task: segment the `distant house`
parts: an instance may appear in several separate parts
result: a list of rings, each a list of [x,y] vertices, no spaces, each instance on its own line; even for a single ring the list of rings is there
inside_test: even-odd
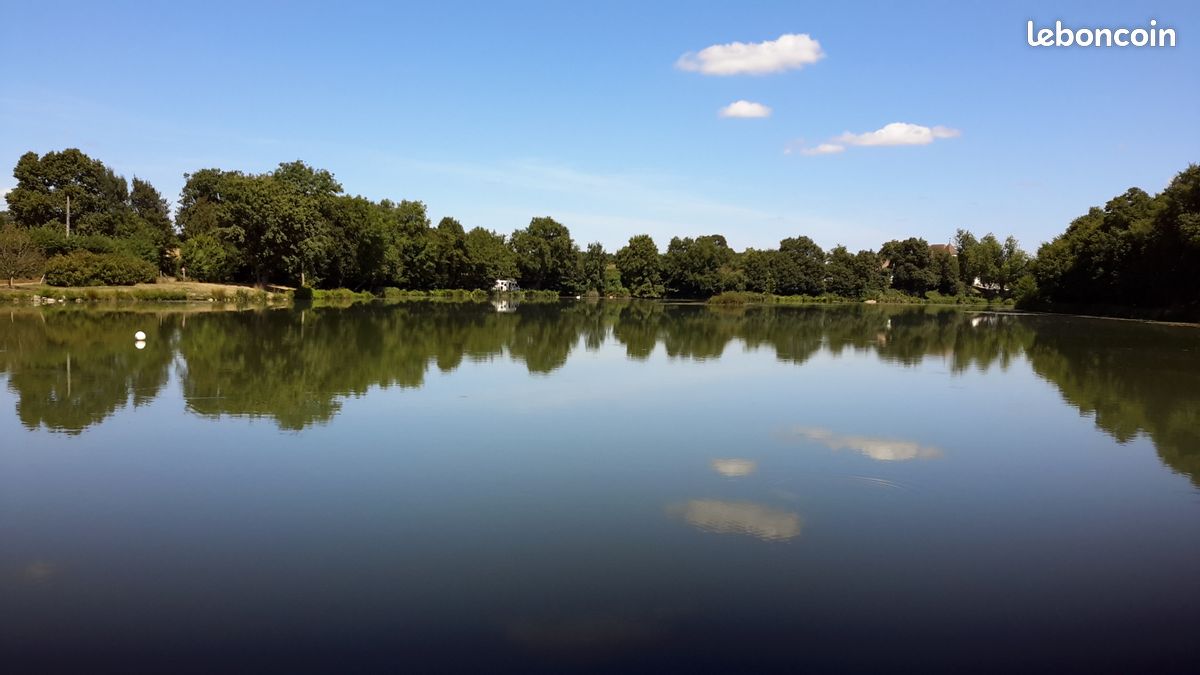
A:
[[[492,290],[500,292],[511,292],[521,290],[516,280],[512,279],[497,279]]]
[[[948,244],[931,244],[930,249],[932,253],[940,253],[942,252],[947,253],[951,256],[957,256],[957,248],[952,244],[946,243]]]

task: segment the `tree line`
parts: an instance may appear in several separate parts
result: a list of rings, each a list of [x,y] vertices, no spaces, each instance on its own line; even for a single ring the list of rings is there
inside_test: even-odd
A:
[[[491,289],[497,279],[515,279],[523,288],[608,296],[705,298],[728,291],[867,299],[891,294],[1011,297],[1042,304],[1095,302],[1165,307],[1197,301],[1200,275],[1186,273],[1200,265],[1200,169],[1191,165],[1157,197],[1136,188],[1074,221],[1065,233],[1040,248],[1036,259],[1026,254],[1016,240],[958,230],[950,244],[933,244],[916,237],[886,242],[877,250],[823,249],[807,236],[785,237],[776,248],[735,251],[722,234],[671,238],[663,252],[649,235],[637,234],[615,253],[594,242],[581,247],[565,225],[549,217],[537,217],[507,236],[479,226],[468,230],[455,218],[443,218],[434,226],[421,201],[375,201],[347,194],[332,174],[299,161],[282,163],[272,172],[256,174],[212,168],[187,174],[173,221],[163,197],[150,183],[135,177],[131,185],[100,162],[75,149],[41,155],[25,153],[13,171],[18,184],[7,196],[9,211],[0,216],[13,226],[0,235],[0,272],[9,278],[35,275],[49,267],[48,281],[98,278],[118,266],[114,259],[138,261],[143,267],[118,269],[99,280],[144,278],[148,269],[194,280],[373,290]]]

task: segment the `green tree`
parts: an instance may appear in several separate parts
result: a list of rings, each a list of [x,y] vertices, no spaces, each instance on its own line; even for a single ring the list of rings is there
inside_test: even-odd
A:
[[[783,295],[820,295],[824,290],[825,264],[825,252],[807,236],[786,238],[780,242],[779,253],[777,257],[776,292]]]
[[[959,295],[960,287],[960,275],[958,258],[945,250],[932,251],[933,262],[936,276],[936,290],[942,294],[951,295]]]
[[[549,217],[538,217],[532,219],[528,227],[514,232],[510,241],[515,254],[521,286],[533,289],[564,290],[570,283],[577,267],[576,247],[571,238],[568,228]]]
[[[878,254],[887,262],[892,275],[891,287],[918,296],[937,287],[938,275],[928,243],[923,239],[913,237],[902,241],[895,240],[885,243]]]
[[[644,298],[662,297],[665,292],[662,276],[662,264],[657,246],[649,234],[631,236],[627,245],[619,250],[615,256],[615,263],[621,279],[621,284],[633,297]]]
[[[13,173],[18,182],[6,197],[12,218],[21,227],[36,227],[52,223],[67,224],[67,202],[69,197],[73,233],[114,234],[117,222],[130,215],[128,187],[125,180],[103,164],[74,148],[58,152],[49,152],[39,157],[35,152],[25,153],[18,161]]]
[[[38,276],[44,269],[45,261],[39,248],[34,240],[28,233],[10,224],[0,229],[0,276],[7,278],[9,287],[13,286],[14,279]]]
[[[663,274],[667,292],[677,297],[706,298],[729,289],[727,285],[731,278],[730,271],[735,259],[734,253],[728,246],[724,237],[720,235],[710,235],[694,238],[672,238],[663,259]]]
[[[470,260],[466,245],[466,236],[462,225],[455,219],[445,216],[429,234],[430,240],[428,254],[432,265],[431,286],[435,288],[448,289],[465,288],[469,270]]]
[[[867,286],[867,279],[860,274],[856,264],[855,257],[843,246],[839,245],[830,250],[827,255],[827,262],[825,268],[825,287],[828,292],[845,298],[862,298],[866,292]]]
[[[465,288],[490,290],[498,279],[509,279],[517,277],[518,273],[515,255],[505,240],[504,236],[477,226],[468,232],[465,240],[468,259],[468,272],[464,284]]]
[[[854,255],[853,267],[858,278],[863,287],[863,295],[880,292],[886,289],[889,283],[889,271],[883,267],[883,262],[878,254],[869,250],[862,250]]]
[[[188,279],[209,282],[224,282],[234,278],[238,269],[242,266],[241,256],[234,246],[213,234],[204,233],[190,238],[181,246],[181,269]]]
[[[604,250],[603,245],[598,242],[592,242],[587,247],[583,254],[581,266],[583,282],[583,291],[595,291],[599,293],[604,293],[606,286],[606,279],[605,275],[609,262],[609,256]]]
[[[773,250],[762,250],[750,248],[741,253],[740,262],[745,282],[746,290],[761,293],[775,293],[777,288],[776,277],[779,265],[777,261],[780,252]]]
[[[178,245],[178,238],[171,220],[167,202],[152,184],[135,176],[131,181],[130,206],[140,222],[136,228],[137,233],[154,246],[155,261],[162,272],[173,272],[174,262],[173,251]]]
[[[975,280],[979,275],[979,268],[976,259],[976,249],[979,243],[974,234],[967,230],[959,228],[956,232],[954,239],[954,243],[957,253],[958,261],[959,279],[963,288],[969,289],[975,285]]]

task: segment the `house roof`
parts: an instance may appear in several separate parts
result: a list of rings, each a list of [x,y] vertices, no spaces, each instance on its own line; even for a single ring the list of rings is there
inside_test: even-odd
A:
[[[931,251],[936,252],[945,252],[951,255],[957,255],[957,248],[952,244],[931,244],[930,247]]]

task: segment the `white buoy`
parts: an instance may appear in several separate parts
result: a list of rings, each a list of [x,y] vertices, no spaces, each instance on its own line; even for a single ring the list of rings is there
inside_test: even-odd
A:
[[[134,334],[135,340],[142,341],[146,340],[146,333],[142,331],[138,331]]]
[[[142,350],[146,347],[146,342],[144,340],[140,340],[136,342],[135,343],[135,348],[138,350]]]

